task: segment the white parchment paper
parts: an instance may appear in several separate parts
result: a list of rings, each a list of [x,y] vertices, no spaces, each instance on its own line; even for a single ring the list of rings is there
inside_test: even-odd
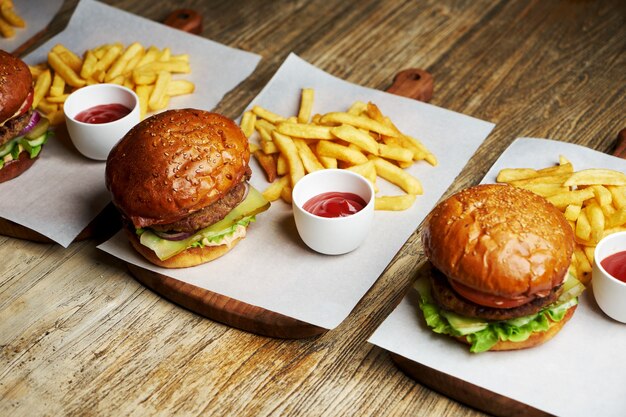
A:
[[[307,248],[298,237],[290,206],[278,200],[268,211],[257,216],[257,222],[250,227],[248,235],[230,254],[204,265],[180,270],[159,269],[145,262],[130,248],[124,236],[120,234],[98,247],[124,260],[208,290],[325,328],[334,328],[345,318],[383,271],[390,261],[461,170],[495,125],[427,104],[352,84],[329,75],[292,54],[287,59],[272,79],[250,106],[257,104],[282,115],[291,116],[297,113],[301,87],[315,88],[315,112],[344,111],[356,100],[372,101],[405,132],[421,139],[441,161],[435,168],[424,162],[417,163],[408,170],[422,181],[425,192],[410,210],[399,212],[376,212],[373,230],[364,244],[353,252],[339,256],[320,255]],[[260,168],[253,163],[252,185],[262,190],[269,186]],[[400,194],[389,184],[380,183],[382,194]]]
[[[622,359],[626,348],[626,326],[609,318],[598,307],[589,288],[580,298],[580,304],[572,318],[552,340],[532,349],[509,352],[489,352],[478,354],[469,354],[468,347],[454,341],[450,337],[438,335],[427,328],[418,306],[416,291],[412,290],[369,339],[371,343],[409,359],[552,414],[562,416],[626,416],[626,362]],[[626,172],[626,161],[578,145],[541,139],[522,138],[517,140],[501,155],[482,182],[493,183],[499,170],[506,167],[520,167],[541,168],[557,163],[560,154],[572,161],[575,170],[590,168],[610,168]]]
[[[13,52],[30,39],[41,31],[45,29],[58,12],[64,0],[13,0],[15,12],[24,19],[26,24],[26,28],[15,28],[15,37],[7,38],[0,37],[0,49],[10,52]]]
[[[195,82],[196,89],[193,94],[171,98],[169,108],[190,107],[209,110],[216,106],[223,96],[251,74],[260,60],[260,56],[228,47],[201,37],[183,32],[91,0],[82,0],[78,5],[66,29],[26,57],[25,61],[31,65],[46,61],[49,50],[57,43],[61,43],[78,54],[102,44],[119,41],[127,45],[137,40],[145,46],[154,45],[160,48],[170,47],[173,54],[189,53],[192,73],[180,77]],[[0,217],[11,220],[36,231],[67,247],[73,240],[106,205],[110,200],[104,184],[105,162],[96,162],[83,157],[70,145],[64,127],[45,146],[38,161],[27,171],[17,178],[0,185],[4,193],[12,198],[0,199]]]

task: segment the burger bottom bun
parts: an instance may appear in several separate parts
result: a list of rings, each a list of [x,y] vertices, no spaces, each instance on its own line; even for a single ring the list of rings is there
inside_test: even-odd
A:
[[[176,255],[165,260],[160,260],[152,250],[141,244],[137,235],[125,227],[125,232],[133,248],[152,263],[163,268],[183,268],[195,266],[211,261],[220,257],[230,251],[243,237],[233,240],[230,245],[208,246],[190,248]]]
[[[31,159],[28,152],[21,152],[18,159],[13,160],[6,162],[4,166],[0,171],[0,183],[5,182],[14,178],[20,175],[25,171],[31,167],[38,158],[38,157]]]
[[[488,351],[500,351],[517,350],[529,348],[537,346],[546,342],[555,336],[563,327],[566,323],[573,315],[578,305],[575,305],[569,309],[561,321],[557,322],[551,321],[549,318],[549,328],[543,332],[533,332],[528,339],[520,342],[506,341],[500,341]],[[470,344],[464,336],[458,337],[456,339],[466,344]]]

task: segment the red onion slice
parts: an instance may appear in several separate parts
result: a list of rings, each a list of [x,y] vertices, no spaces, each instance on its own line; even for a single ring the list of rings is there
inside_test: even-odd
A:
[[[27,125],[19,132],[18,136],[20,136],[24,135],[34,128],[40,120],[41,118],[40,114],[36,111],[32,111],[31,117]]]
[[[193,235],[193,233],[183,232],[165,232],[154,230],[152,231],[158,236],[165,240],[178,241],[183,240]]]
[[[245,188],[243,197],[241,201],[245,200],[245,199],[247,196],[248,195],[250,186],[248,182],[244,182]]]

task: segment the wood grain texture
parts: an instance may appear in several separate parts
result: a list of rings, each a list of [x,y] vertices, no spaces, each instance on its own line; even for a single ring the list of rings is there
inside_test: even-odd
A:
[[[284,340],[255,336],[203,318],[161,298],[135,281],[122,263],[98,251],[92,241],[77,242],[65,249],[0,236],[0,414],[16,416],[47,415],[237,415],[249,416],[402,415],[449,416],[483,414],[415,382],[396,367],[386,352],[365,342],[403,296],[424,258],[417,229],[375,284],[342,324],[314,339]],[[436,78],[432,104],[497,123],[496,128],[463,170],[446,195],[477,182],[514,138],[521,136],[550,137],[610,152],[623,125],[626,105],[626,6],[622,0],[592,1],[561,0],[551,1],[435,1],[407,2],[364,0],[358,2],[287,0],[271,2],[232,0],[198,1],[105,0],[108,4],[160,22],[175,8],[199,9],[205,18],[201,35],[226,45],[259,53],[263,58],[256,71],[223,99],[216,110],[236,118],[292,51],[331,74],[371,88],[387,89],[398,70],[422,67]],[[50,25],[49,36],[63,29],[76,2],[69,0]]]
[[[158,294],[200,315],[236,328],[264,336],[297,339],[318,336],[326,331],[326,329],[316,326],[258,307],[204,289],[128,263],[131,274],[140,282]]]

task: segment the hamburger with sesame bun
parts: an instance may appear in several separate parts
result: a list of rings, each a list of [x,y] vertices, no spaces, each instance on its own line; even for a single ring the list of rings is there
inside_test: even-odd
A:
[[[28,67],[22,60],[0,49],[0,182],[5,182],[20,175],[34,164],[49,136],[49,121],[32,108],[34,93],[32,76]]]
[[[474,186],[453,195],[436,206],[426,218],[422,238],[425,253],[429,261],[427,278],[417,280],[415,286],[419,294],[419,303],[427,324],[435,332],[449,335],[464,343],[471,345],[470,352],[480,352],[491,350],[514,350],[536,346],[552,338],[573,315],[584,287],[573,275],[568,272],[574,248],[574,236],[571,227],[561,212],[544,198],[526,190],[507,185],[490,185]]]
[[[149,261],[161,267],[174,268],[194,266],[216,259],[231,250],[245,236],[248,225],[255,220],[255,215],[268,209],[270,204],[258,191],[248,184],[251,173],[249,162],[250,155],[247,138],[233,120],[219,114],[195,109],[182,109],[162,112],[146,119],[131,129],[110,152],[106,164],[105,177],[106,185],[112,196],[112,202],[121,213],[127,235],[133,247]]]

